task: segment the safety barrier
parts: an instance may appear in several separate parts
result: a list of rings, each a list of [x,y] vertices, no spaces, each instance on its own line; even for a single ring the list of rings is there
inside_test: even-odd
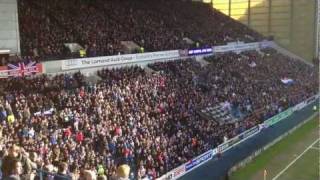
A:
[[[196,168],[204,164],[210,160],[219,153],[224,153],[234,147],[235,147],[243,142],[260,133],[264,129],[269,128],[285,119],[293,114],[294,111],[299,111],[319,98],[319,93],[318,95],[313,96],[302,102],[293,107],[289,108],[286,110],[274,116],[263,122],[263,123],[253,127],[238,135],[221,144],[217,147],[206,152],[189,161],[167,173],[158,179],[161,180],[172,180],[177,179],[190,172]]]
[[[317,116],[317,114],[313,114],[308,120],[304,121],[296,126],[294,128],[282,135],[277,138],[262,148],[257,150],[248,157],[243,160],[232,167],[228,173],[229,174],[231,174],[241,168],[245,166],[249,163],[253,161],[252,160],[264,151],[265,151],[286,137],[291,134],[296,130],[302,126],[306,123],[310,121],[315,117]]]
[[[109,56],[96,57],[88,58],[82,58],[62,60],[43,62],[44,72],[51,73],[59,73],[72,71],[79,70],[85,70],[92,69],[94,72],[97,68],[106,67],[114,67],[137,64],[141,64],[152,63],[158,61],[174,59],[183,59],[181,58],[209,55],[214,55],[218,53],[234,52],[238,53],[244,51],[251,50],[264,49],[262,48],[272,47],[274,43],[271,41],[263,41],[259,42],[250,43],[238,42],[233,42],[226,45],[209,47],[203,48],[192,49],[176,50],[164,51],[152,52],[133,54],[129,54]]]

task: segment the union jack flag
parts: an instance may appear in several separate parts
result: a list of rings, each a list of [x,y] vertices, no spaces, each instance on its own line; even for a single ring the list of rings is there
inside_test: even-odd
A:
[[[36,62],[30,62],[27,64],[26,64],[22,62],[21,63],[13,64],[9,64],[7,65],[8,69],[8,76],[12,76],[16,77],[20,76],[31,75],[36,73],[39,72],[39,71],[36,65]]]

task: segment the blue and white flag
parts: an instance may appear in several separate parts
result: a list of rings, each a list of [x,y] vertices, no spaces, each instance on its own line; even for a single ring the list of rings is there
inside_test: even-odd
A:
[[[288,78],[282,78],[281,81],[283,84],[289,85],[295,82],[293,81],[295,80]]]

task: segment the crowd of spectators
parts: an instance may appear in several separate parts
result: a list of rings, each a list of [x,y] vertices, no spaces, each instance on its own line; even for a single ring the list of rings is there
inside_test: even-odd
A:
[[[272,49],[266,49],[261,51],[251,51],[239,54],[231,53],[221,55],[207,58],[210,63],[209,68],[204,71],[202,78],[206,80],[207,86],[211,87],[208,89],[214,89],[212,97],[215,97],[209,101],[217,103],[227,101],[233,105],[243,113],[249,115],[260,109],[258,119],[263,120],[267,119],[289,107],[293,106],[303,100],[312,95],[317,93],[318,79],[318,73],[316,67],[309,66],[283,55]],[[281,81],[284,79],[292,79],[293,83],[287,84]]]
[[[97,72],[102,81],[96,84],[84,82],[84,77],[80,72],[73,75],[61,75],[50,77],[44,75],[32,78],[1,79],[0,94],[0,153],[2,178],[17,178],[33,179],[33,169],[39,168],[75,179],[83,178],[88,174],[93,178],[115,179],[118,165],[128,164],[132,170],[129,178],[140,179],[147,178],[154,179],[198,155],[222,143],[224,139],[230,138],[309,97],[317,93],[317,72],[312,68],[298,61],[292,60],[272,50],[266,50],[262,52],[253,51],[237,54],[232,53],[207,58],[209,64],[205,66],[193,59],[181,60],[157,63],[149,65],[155,72],[146,72],[143,68],[136,66],[128,68],[112,69],[105,69]],[[220,125],[202,118],[197,114],[197,109],[226,101],[241,111],[245,116],[241,121],[233,124]],[[284,77],[293,79],[294,83],[288,85],[281,82]],[[46,174],[46,179],[50,179],[50,175]]]
[[[259,34],[215,10],[208,4],[192,2],[165,0],[145,0],[133,1],[129,0],[115,1],[93,0],[53,0],[47,1],[25,0],[18,0],[22,55],[27,56],[43,57],[47,59],[68,57],[71,54],[64,48],[64,43],[79,43],[87,52],[87,56],[95,56],[112,55],[122,53],[123,48],[120,41],[132,41],[145,49],[145,51],[153,51],[179,49],[183,49],[192,46],[185,41],[185,37],[189,39],[200,46],[209,46],[223,44],[233,41],[258,41],[262,38]]]
[[[15,65],[19,63],[22,63],[27,64],[31,62],[37,62],[35,63],[39,62],[39,58],[37,58],[29,56],[22,56],[24,57],[16,56],[11,56],[9,57],[10,56],[6,57],[0,58],[0,66],[5,66],[9,64],[15,64]]]

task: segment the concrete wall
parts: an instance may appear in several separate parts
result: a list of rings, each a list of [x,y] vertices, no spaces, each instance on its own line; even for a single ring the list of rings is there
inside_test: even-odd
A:
[[[317,17],[316,22],[317,26],[316,31],[317,29],[317,39],[316,43],[317,43],[316,49],[317,51],[316,56],[317,54],[318,59],[320,59],[320,0],[317,0],[317,6],[316,4],[317,10]]]
[[[18,15],[17,4],[17,0],[0,0],[0,49],[9,49],[12,53],[16,53],[20,54],[20,39],[19,34]]]
[[[203,0],[203,2],[212,3],[213,7],[236,20],[237,20],[263,34],[267,36],[273,35],[277,43],[300,56],[310,61],[315,57],[317,46],[316,36],[317,37],[315,22],[316,22],[316,11],[317,7],[316,0]]]

